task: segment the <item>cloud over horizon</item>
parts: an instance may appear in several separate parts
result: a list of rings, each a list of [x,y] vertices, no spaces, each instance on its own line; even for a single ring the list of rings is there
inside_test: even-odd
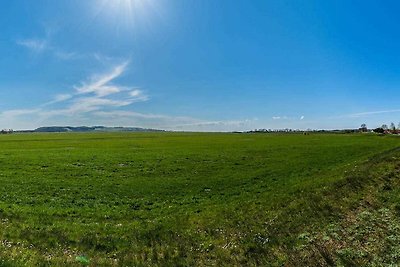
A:
[[[139,102],[144,102],[151,99],[143,90],[136,86],[131,87],[118,84],[117,81],[127,70],[129,65],[129,60],[115,65],[106,72],[93,75],[76,86],[72,86],[70,91],[55,95],[51,100],[36,107],[28,109],[13,109],[4,111],[0,113],[0,123],[3,125],[10,125],[6,128],[25,129],[33,129],[41,126],[58,125],[69,125],[73,126],[84,125],[125,126],[133,126],[174,130],[204,131],[221,130],[228,128],[232,130],[238,130],[244,126],[249,126],[250,120],[228,121],[208,121],[182,116],[173,116],[157,114],[147,114],[125,109],[127,107]]]
[[[19,109],[7,110],[0,113],[0,122],[7,121],[12,124],[12,120],[19,121],[30,122],[29,125],[36,122],[36,127],[40,125],[52,122],[60,124],[64,121],[73,121],[73,118],[79,118],[80,116],[81,121],[89,122],[93,116],[95,111],[111,111],[121,107],[129,106],[137,102],[141,102],[149,100],[149,96],[136,87],[130,88],[116,84],[115,80],[119,78],[126,70],[130,62],[126,61],[113,67],[110,71],[100,75],[95,75],[79,86],[74,86],[71,91],[55,95],[53,99],[37,107],[30,109]],[[85,116],[88,119],[82,120]]]

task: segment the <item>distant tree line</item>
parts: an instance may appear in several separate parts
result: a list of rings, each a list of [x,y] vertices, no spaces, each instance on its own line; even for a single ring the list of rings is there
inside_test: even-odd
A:
[[[360,133],[358,132],[365,133],[372,132],[380,134],[400,134],[400,123],[396,126],[392,121],[389,126],[387,124],[383,124],[383,125],[374,129],[369,129],[365,123],[361,124],[360,128],[350,129],[322,130],[324,129],[309,129],[305,130],[285,128],[283,129],[257,129],[245,132],[248,133],[305,133],[303,134],[314,133]],[[239,133],[241,132],[236,132]]]
[[[283,128],[285,129],[257,129],[249,131],[244,132],[247,133],[301,133],[305,134],[312,133],[358,133],[360,129],[335,129],[331,130],[321,129],[309,129],[305,130],[297,129]],[[241,132],[233,132],[236,133],[243,133]]]
[[[0,133],[3,134],[10,134],[14,132],[13,129],[3,129],[3,131],[2,129]]]
[[[392,121],[389,126],[387,124],[383,124],[383,125],[372,130],[373,132],[381,134],[400,134],[400,122],[396,128],[396,126]],[[364,124],[362,125],[361,126],[360,131],[364,132],[368,132],[368,130],[365,124]]]

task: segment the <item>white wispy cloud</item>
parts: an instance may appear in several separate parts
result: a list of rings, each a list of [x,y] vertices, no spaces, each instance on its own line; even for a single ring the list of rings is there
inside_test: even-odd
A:
[[[130,105],[137,102],[141,102],[149,100],[149,97],[143,91],[136,88],[130,89],[127,87],[118,85],[114,83],[115,79],[119,78],[126,70],[129,63],[130,62],[126,61],[113,67],[110,71],[100,75],[95,75],[88,79],[88,82],[84,82],[79,86],[74,86],[73,92],[69,93],[61,94],[55,96],[52,101],[46,103],[42,106],[47,106],[68,101],[68,105],[63,109],[53,110],[44,113],[48,115],[64,115],[90,112],[100,110],[103,108],[112,107],[121,107]]]
[[[286,120],[291,119],[287,116],[273,116],[272,119],[275,120]]]
[[[7,118],[11,118],[19,116],[28,115],[34,114],[40,111],[40,109],[12,109],[14,110],[9,110],[1,112],[0,115]]]
[[[75,52],[67,52],[62,50],[54,49],[54,56],[58,58],[58,59],[65,60],[70,60],[82,57],[81,55]]]
[[[19,45],[29,49],[30,50],[36,53],[40,53],[44,51],[49,48],[48,41],[44,39],[24,39],[22,40],[18,40],[17,43]]]
[[[116,65],[106,72],[92,76],[78,86],[72,86],[71,90],[64,93],[55,95],[51,100],[35,108],[27,109],[16,109],[0,112],[0,124],[10,128],[34,128],[45,125],[94,125],[117,126],[133,126],[177,130],[202,131],[218,131],[252,129],[251,125],[254,120],[238,120],[210,121],[184,116],[172,116],[160,114],[143,113],[127,110],[127,107],[139,102],[149,101],[150,97],[139,87],[132,86],[118,85],[118,79],[128,70],[129,60]]]
[[[390,109],[392,110],[388,110],[372,111],[364,112],[348,114],[347,115],[343,115],[343,117],[363,117],[373,115],[383,114],[388,113],[399,113],[400,111],[400,109]]]
[[[176,127],[183,128],[181,127],[194,126],[198,127],[211,126],[237,126],[235,127],[243,126],[249,123],[254,121],[255,120],[246,119],[244,120],[236,120],[216,121],[202,121],[194,122],[186,124],[176,125]]]
[[[142,95],[142,91],[138,89],[132,89],[134,90],[130,91],[129,95],[132,97],[138,97]]]
[[[187,126],[193,125],[201,122],[201,120],[183,116],[171,116],[159,114],[149,114],[131,111],[114,110],[112,111],[98,111],[93,113],[93,115],[102,118],[106,118],[113,121],[118,121],[124,125],[129,125],[129,123],[134,123],[139,124],[156,127],[171,128],[175,128],[186,125]]]
[[[0,117],[8,119],[24,116],[34,116],[40,119],[48,119],[54,117],[72,117],[85,114],[89,117],[93,111],[100,111],[104,109],[112,109],[124,107],[140,101],[146,101],[150,98],[140,90],[135,87],[131,89],[112,83],[125,72],[129,63],[127,61],[113,67],[110,71],[104,74],[92,76],[89,81],[78,87],[73,87],[71,92],[55,95],[52,100],[43,104],[36,108],[30,109],[18,109],[5,111],[0,113]]]
[[[77,93],[81,94],[94,93],[98,96],[107,96],[107,95],[121,92],[121,88],[117,86],[110,85],[109,83],[123,74],[128,66],[129,62],[128,61],[114,67],[111,72],[101,75],[97,75],[92,77],[90,82],[86,83],[79,87],[75,87]]]
[[[129,100],[115,100],[103,98],[93,97],[81,97],[83,98],[78,98],[74,100],[72,104],[67,110],[68,112],[73,113],[80,113],[89,112],[102,109],[102,108],[107,107],[120,107],[127,106],[133,103]]]
[[[273,115],[272,120],[291,120],[289,121],[294,120],[304,120],[305,118],[306,117],[302,115],[300,116],[274,116]]]
[[[57,95],[53,98],[54,99],[41,105],[41,107],[49,106],[54,104],[66,101],[72,98],[74,96],[71,94],[59,94]]]
[[[83,55],[81,55],[75,52],[66,51],[55,46],[51,45],[50,37],[48,36],[45,38],[35,38],[21,39],[16,41],[16,44],[27,49],[32,52],[38,54],[42,54],[47,52],[52,54],[52,55],[58,59],[63,60],[68,60],[77,59],[83,57]]]
[[[67,100],[73,97],[73,95],[69,94],[59,94],[55,96],[54,101],[55,102],[62,102]]]
[[[305,116],[303,115],[299,116],[274,116],[273,115],[272,120],[277,121],[294,121],[298,120],[303,121],[305,118]]]

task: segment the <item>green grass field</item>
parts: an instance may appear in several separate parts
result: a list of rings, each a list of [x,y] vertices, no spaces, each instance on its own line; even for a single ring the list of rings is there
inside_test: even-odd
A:
[[[55,266],[64,265],[79,266],[87,264],[94,266],[248,266],[257,265],[288,266],[332,263],[345,265],[362,262],[368,256],[356,254],[365,247],[352,246],[350,241],[343,244],[334,239],[336,233],[343,241],[353,233],[338,233],[341,224],[351,225],[351,215],[367,211],[374,215],[376,211],[385,208],[392,221],[396,216],[398,195],[395,182],[388,183],[388,174],[397,177],[400,138],[390,136],[313,134],[307,136],[296,134],[229,134],[165,133],[100,133],[96,134],[20,134],[0,136],[0,266]],[[383,257],[381,263],[394,260]],[[381,255],[383,251],[375,251],[376,255]]]

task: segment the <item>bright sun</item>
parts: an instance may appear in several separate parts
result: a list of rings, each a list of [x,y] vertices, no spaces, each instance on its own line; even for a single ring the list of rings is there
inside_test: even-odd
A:
[[[102,8],[104,12],[108,13],[113,16],[125,17],[124,18],[124,20],[128,18],[133,19],[134,17],[144,13],[153,5],[153,1],[151,0],[103,0]]]
[[[96,17],[101,18],[106,22],[109,26],[114,27],[119,31],[124,29],[131,30],[135,28],[136,26],[145,24],[146,25],[150,25],[153,17],[150,15],[154,12],[159,14],[158,5],[158,0],[100,0],[99,4],[95,8]]]
[[[108,4],[110,8],[116,9],[120,11],[127,11],[143,7],[143,5],[148,1],[142,0],[108,0],[107,3],[108,1],[107,6]]]

